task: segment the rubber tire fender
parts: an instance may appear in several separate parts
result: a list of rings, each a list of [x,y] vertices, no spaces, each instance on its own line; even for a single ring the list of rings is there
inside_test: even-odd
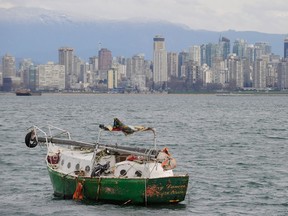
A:
[[[30,131],[30,132],[26,134],[25,139],[25,143],[27,147],[32,148],[36,147],[38,143],[37,142],[35,138],[32,140],[31,141],[32,133],[35,131]]]

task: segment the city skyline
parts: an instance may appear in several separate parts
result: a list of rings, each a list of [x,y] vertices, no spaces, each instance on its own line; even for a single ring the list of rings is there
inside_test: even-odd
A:
[[[146,60],[142,54],[135,55],[129,58],[125,58],[120,56],[112,58],[112,52],[106,48],[101,48],[96,56],[90,57],[89,62],[82,61],[78,56],[74,55],[74,47],[62,47],[58,49],[59,55],[58,63],[49,62],[43,65],[34,65],[32,60],[25,59],[21,64],[20,70],[16,70],[15,57],[8,55],[3,56],[2,60],[3,70],[2,74],[3,80],[3,90],[8,91],[18,86],[22,86],[36,90],[81,90],[89,91],[93,90],[110,91],[114,89],[133,89],[133,91],[164,91],[171,89],[181,91],[207,89],[231,89],[233,90],[247,88],[261,90],[268,89],[288,89],[288,59],[272,53],[272,48],[270,44],[265,42],[258,42],[254,44],[249,44],[244,39],[235,40],[232,47],[231,42],[227,37],[220,37],[217,44],[210,43],[199,45],[194,45],[187,50],[179,53],[166,51],[165,37],[161,35],[157,35],[153,37],[153,61]],[[287,40],[283,40],[283,50],[285,55],[287,51]]]

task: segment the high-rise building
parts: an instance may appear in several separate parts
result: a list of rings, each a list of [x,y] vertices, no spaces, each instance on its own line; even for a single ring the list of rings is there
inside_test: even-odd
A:
[[[16,70],[15,57],[12,56],[8,54],[7,54],[3,56],[2,61],[2,66],[3,78],[11,78],[15,76],[16,74]]]
[[[70,89],[71,87],[71,78],[73,74],[74,70],[73,71],[74,61],[74,56],[73,52],[74,50],[73,48],[65,47],[61,47],[63,48],[59,48],[59,64],[65,66],[65,89]]]
[[[206,45],[205,51],[206,55],[206,59],[205,61],[208,66],[211,67],[213,66],[213,62],[216,60],[218,61],[220,57],[222,61],[223,59],[220,54],[219,44],[218,46],[218,44],[214,44],[210,43]]]
[[[175,52],[169,52],[167,55],[167,66],[168,78],[173,77],[177,78],[178,76],[178,54]]]
[[[98,62],[99,60],[98,64],[99,70],[107,70],[107,72],[110,68],[111,70],[112,64],[112,55],[111,51],[105,48],[101,48],[103,49],[99,50],[98,55]]]
[[[227,64],[229,80],[230,85],[236,84],[232,87],[243,88],[244,86],[244,80],[243,69],[243,65],[241,59],[235,54],[233,54],[229,56],[227,60]]]
[[[223,58],[223,60],[227,59],[230,53],[230,40],[228,38],[222,37],[220,41],[219,39],[220,50],[221,48],[221,54]]]
[[[288,58],[288,38],[287,36],[284,40],[284,59],[287,58]]]
[[[47,64],[43,65],[38,65],[38,78],[39,80],[38,89],[43,90],[63,90],[65,87],[65,66],[61,65],[55,64],[52,62],[48,62]]]
[[[277,78],[278,82],[277,85],[280,90],[287,89],[288,89],[288,60],[287,60],[280,62],[278,65],[277,69],[278,73],[278,78],[277,76],[278,80]]]
[[[36,66],[32,64],[32,66],[31,64],[28,70],[27,79],[28,79],[27,82],[27,87],[24,82],[24,86],[25,86],[30,89],[34,91],[35,90],[39,90],[39,79],[38,66]]]
[[[132,58],[132,72],[133,74],[142,75],[144,74],[144,54],[137,54],[139,55],[134,55]]]
[[[254,55],[255,55],[254,57],[255,59],[260,58],[262,58],[263,55],[270,55],[271,53],[271,47],[268,43],[264,42],[257,42],[256,44],[255,42],[254,49]]]
[[[132,67],[131,82],[133,86],[139,90],[144,90],[144,89],[146,85],[146,80],[144,70],[144,62],[145,64],[144,54],[137,54],[139,55],[134,55],[132,58]]]
[[[3,86],[3,90],[6,91],[11,91],[12,89],[13,79],[15,78],[16,74],[16,68],[15,61],[15,57],[14,57],[10,55],[6,54],[2,59],[2,72]]]
[[[114,89],[118,87],[118,71],[114,68],[112,68],[108,70],[107,73],[107,86],[109,90],[110,90]]]
[[[158,35],[154,37],[153,56],[153,78],[154,84],[159,85],[163,84],[163,83],[168,81],[167,66],[167,54],[165,44],[165,38],[159,35]]]
[[[233,53],[234,53],[239,57],[241,58],[246,57],[246,50],[248,45],[246,41],[242,39],[239,39],[235,40],[233,47]]]
[[[196,64],[200,66],[201,64],[201,50],[200,46],[195,45],[189,48],[189,52],[190,60],[191,60],[196,63]]]
[[[253,87],[259,90],[266,88],[266,74],[267,62],[262,58],[257,58],[255,62],[254,61],[253,74],[252,73],[253,81]]]
[[[189,61],[189,56],[188,52],[183,51],[179,53],[178,58],[178,78],[184,77],[185,75],[185,63]]]
[[[19,64],[19,71],[21,79],[21,80],[23,87],[28,88],[30,88],[29,83],[29,71],[30,67],[34,64],[33,63],[31,59],[23,59]]]
[[[201,61],[201,65],[206,64],[205,66],[208,66],[206,60],[206,46],[207,45],[203,44],[201,45],[200,46],[200,51]]]

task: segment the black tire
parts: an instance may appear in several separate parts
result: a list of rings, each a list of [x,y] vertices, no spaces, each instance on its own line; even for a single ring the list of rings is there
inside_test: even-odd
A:
[[[36,147],[38,143],[37,142],[35,138],[32,140],[31,141],[31,137],[33,132],[32,130],[31,132],[27,133],[25,137],[25,143],[27,147],[32,148]]]

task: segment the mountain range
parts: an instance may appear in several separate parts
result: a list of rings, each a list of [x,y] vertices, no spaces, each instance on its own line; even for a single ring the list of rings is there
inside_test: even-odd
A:
[[[45,63],[48,61],[58,62],[58,48],[67,46],[74,48],[74,54],[87,62],[89,57],[98,55],[98,49],[105,48],[111,50],[113,56],[123,56],[129,58],[136,54],[143,53],[146,59],[151,60],[153,52],[153,37],[156,35],[162,35],[165,39],[167,52],[180,52],[184,50],[188,50],[192,45],[198,45],[210,43],[217,43],[221,36],[228,38],[231,42],[231,48],[236,39],[245,39],[250,45],[259,42],[268,42],[272,47],[272,53],[283,56],[284,39],[286,35],[278,34],[271,34],[258,32],[229,30],[220,32],[205,30],[194,30],[184,26],[161,21],[129,20],[124,21],[92,20],[80,21],[71,16],[47,10],[34,8],[28,10],[23,8],[14,8],[12,9],[0,9],[0,56],[7,54],[14,56],[19,59],[24,58],[30,58],[36,63]]]

